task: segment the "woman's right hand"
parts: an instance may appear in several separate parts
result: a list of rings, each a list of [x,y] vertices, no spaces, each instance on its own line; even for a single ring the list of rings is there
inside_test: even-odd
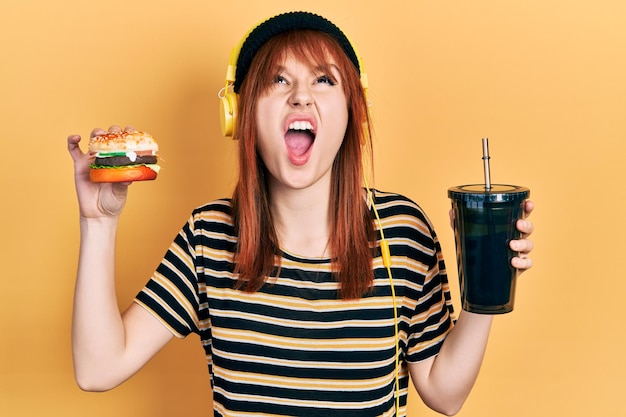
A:
[[[90,181],[89,174],[91,161],[93,157],[88,154],[81,151],[79,144],[81,140],[80,135],[70,135],[67,139],[68,150],[72,158],[74,163],[75,185],[79,204],[80,214],[82,218],[93,218],[114,217],[119,216],[125,204],[129,182],[123,183],[94,183]],[[91,137],[97,136],[107,133],[104,129],[96,128],[91,133]],[[114,132],[118,133],[123,130],[118,126],[112,126],[108,129],[110,133]],[[134,129],[128,127],[124,130],[130,131]]]
[[[81,138],[78,134],[67,137],[68,150],[74,162],[75,180],[81,218],[81,238],[75,290],[72,329],[72,348],[75,377],[81,389],[89,391],[106,391],[122,383],[133,375],[174,336],[172,332],[143,307],[133,302],[124,314],[120,313],[115,287],[115,238],[117,221],[126,201],[129,183],[95,183],[90,181],[89,172],[93,156],[82,152],[79,146]],[[102,129],[93,129],[91,138],[108,133]],[[121,133],[120,126],[112,126],[108,132]],[[125,131],[137,131],[128,126]]]

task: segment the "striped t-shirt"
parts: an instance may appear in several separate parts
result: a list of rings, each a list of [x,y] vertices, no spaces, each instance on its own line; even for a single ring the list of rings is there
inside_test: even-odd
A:
[[[174,240],[158,268],[146,286],[137,296],[136,301],[158,317],[178,338],[193,333],[199,334],[205,351],[212,383],[215,416],[395,416],[395,359],[394,304],[388,275],[379,255],[373,260],[374,286],[372,291],[358,300],[341,300],[337,295],[338,285],[330,273],[330,260],[304,258],[293,253],[283,252],[278,276],[271,277],[258,292],[249,293],[233,289],[236,281],[232,260],[236,242],[231,214],[231,202],[225,199],[215,201],[195,210]],[[403,196],[375,191],[375,202],[390,249],[398,318],[400,355],[400,409],[397,415],[404,416],[409,382],[407,363],[420,361],[437,354],[446,335],[453,326],[453,311],[441,249],[431,224],[419,206]]]

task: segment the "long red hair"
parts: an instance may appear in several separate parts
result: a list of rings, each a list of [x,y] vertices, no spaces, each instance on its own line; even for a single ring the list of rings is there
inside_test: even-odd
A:
[[[280,258],[279,244],[271,212],[266,176],[266,169],[256,149],[257,128],[254,122],[257,98],[267,90],[275,76],[276,68],[283,62],[288,54],[314,68],[321,68],[330,72],[329,56],[340,71],[342,84],[349,108],[348,123],[344,139],[333,164],[330,194],[330,228],[329,249],[331,254],[334,276],[340,284],[339,295],[345,299],[359,298],[369,290],[373,281],[372,261],[376,238],[372,219],[364,197],[363,184],[363,151],[371,157],[371,135],[367,102],[358,72],[336,40],[323,32],[312,30],[295,30],[274,36],[259,49],[241,86],[239,94],[239,112],[236,129],[239,146],[239,175],[233,198],[235,228],[238,236],[235,271],[238,275],[238,287],[251,292],[257,291],[276,268]]]

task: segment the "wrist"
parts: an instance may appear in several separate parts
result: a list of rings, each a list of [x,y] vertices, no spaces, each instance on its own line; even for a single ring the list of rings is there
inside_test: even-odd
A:
[[[87,239],[88,240],[92,237],[100,240],[105,238],[108,236],[114,238],[117,232],[117,228],[119,221],[118,216],[106,217],[86,217],[80,216],[80,227],[81,235],[83,240]]]
[[[119,216],[110,216],[92,217],[88,217],[81,215],[80,218],[80,223],[81,227],[109,227],[114,226],[112,227],[117,227],[119,220]]]

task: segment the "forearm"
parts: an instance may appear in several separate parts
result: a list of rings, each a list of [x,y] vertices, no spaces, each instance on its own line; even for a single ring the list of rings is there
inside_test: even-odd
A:
[[[75,290],[72,333],[73,358],[77,382],[84,389],[98,389],[92,385],[96,379],[105,380],[109,378],[108,373],[113,371],[115,359],[123,354],[125,341],[124,328],[116,296],[114,272],[115,241],[118,218],[88,219],[81,218],[81,238],[79,259]]]
[[[489,334],[493,318],[489,315],[474,314],[462,310],[455,326],[447,336],[438,355],[434,360],[425,381],[418,390],[426,403],[435,410],[451,415],[459,411],[469,394],[477,378],[486,349]]]

